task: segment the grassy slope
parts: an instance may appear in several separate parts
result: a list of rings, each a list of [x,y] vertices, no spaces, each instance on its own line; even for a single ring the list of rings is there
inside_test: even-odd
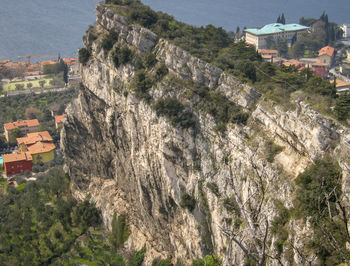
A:
[[[51,78],[46,78],[42,79],[38,79],[30,81],[14,82],[6,83],[3,85],[4,91],[14,91],[16,90],[16,86],[17,84],[21,84],[24,85],[24,89],[28,89],[27,86],[28,83],[32,83],[32,88],[37,87],[41,87],[39,83],[39,81],[45,81],[45,83],[44,87],[51,87],[50,82],[53,79]]]

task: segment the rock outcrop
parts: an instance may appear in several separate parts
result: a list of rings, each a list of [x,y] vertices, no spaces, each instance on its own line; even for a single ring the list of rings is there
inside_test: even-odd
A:
[[[350,132],[314,111],[303,102],[298,103],[295,111],[286,111],[264,99],[255,89],[241,83],[221,70],[194,57],[148,30],[137,25],[130,24],[126,18],[113,12],[103,4],[99,4],[96,9],[97,18],[95,31],[101,34],[113,29],[120,33],[117,45],[130,47],[139,56],[151,53],[168,68],[170,74],[181,80],[194,82],[222,94],[252,114],[247,125],[228,124],[226,132],[216,132],[214,119],[209,115],[193,108],[197,121],[196,128],[174,127],[167,118],[158,115],[147,101],[138,98],[130,90],[136,71],[132,63],[114,67],[111,56],[106,56],[99,46],[99,39],[89,43],[88,38],[84,39],[86,46],[91,46],[92,55],[88,63],[81,67],[83,85],[78,96],[67,109],[68,114],[61,136],[61,140],[65,158],[65,168],[72,180],[75,197],[82,200],[89,196],[101,211],[105,225],[109,229],[114,213],[126,214],[131,234],[124,247],[137,250],[146,245],[147,250],[145,265],[149,265],[155,257],[167,258],[188,263],[207,254],[214,253],[223,259],[223,265],[241,265],[247,258],[244,251],[248,250],[254,258],[262,259],[267,250],[271,256],[278,254],[274,248],[275,237],[268,229],[278,212],[274,203],[278,199],[287,207],[292,207],[293,179],[317,158],[327,152],[334,153],[343,171],[343,190],[348,191]],[[290,248],[286,247],[279,258],[283,263],[302,264],[314,254],[303,253],[303,237],[311,233],[308,227],[292,219],[288,224]],[[169,96],[186,102],[183,93],[185,88],[180,84],[175,90],[169,90],[167,82],[163,80],[152,87],[149,93],[153,99]],[[277,155],[272,163],[267,161],[266,145],[272,141],[283,147],[283,151]],[[186,193],[196,201],[193,211],[184,207],[183,197]],[[278,260],[264,257],[271,264],[279,264]]]

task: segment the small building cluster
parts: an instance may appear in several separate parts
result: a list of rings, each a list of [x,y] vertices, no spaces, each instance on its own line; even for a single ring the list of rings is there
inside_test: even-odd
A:
[[[316,75],[325,79],[329,78],[329,70],[335,65],[335,56],[336,52],[334,47],[326,46],[320,49],[317,57],[309,58],[299,58],[298,60],[294,59],[289,60],[285,58],[280,57],[277,50],[268,49],[279,41],[286,41],[288,47],[290,47],[300,38],[301,34],[305,35],[314,31],[313,27],[308,27],[297,24],[290,24],[272,23],[259,28],[244,29],[244,38],[246,43],[255,46],[256,50],[261,54],[262,58],[266,61],[280,65],[290,66],[294,66],[299,69],[310,68]],[[344,38],[350,38],[350,24],[345,24],[341,26],[344,34]],[[342,70],[340,70],[341,74]]]
[[[298,60],[294,59],[290,59],[290,60],[280,57],[277,50],[265,49],[259,49],[258,51],[261,55],[264,60],[273,63],[280,65],[288,66],[293,66],[300,70],[307,68],[311,69],[317,76],[324,78],[328,77],[330,67],[333,65],[335,57],[335,49],[329,46],[325,46],[318,51],[318,57],[314,58],[302,58]]]
[[[0,157],[0,167],[3,166],[5,175],[8,176],[18,174],[22,174],[27,171],[32,171],[32,166],[36,164],[44,164],[53,161],[55,158],[55,152],[56,146],[53,141],[53,139],[48,131],[44,131],[38,132],[40,124],[37,119],[30,120],[18,121],[4,124],[5,135],[7,142],[13,142],[14,139],[17,143],[18,149],[11,154],[5,154]],[[63,114],[54,116],[56,127],[59,130],[63,124],[63,118],[67,115]],[[23,137],[17,137],[18,133],[26,136]]]

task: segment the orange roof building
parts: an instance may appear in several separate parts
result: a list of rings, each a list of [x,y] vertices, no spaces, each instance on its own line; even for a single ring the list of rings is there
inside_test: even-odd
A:
[[[57,61],[53,60],[48,60],[40,62],[41,67],[42,66],[46,65],[57,64]]]
[[[36,119],[32,119],[34,120],[26,120],[13,122],[7,123],[4,124],[4,133],[7,141],[10,142],[15,142],[16,140],[14,135],[13,134],[15,129],[17,129],[21,130],[21,132],[25,134],[29,132],[36,132],[40,124],[38,120]]]
[[[22,152],[28,152],[32,157],[33,164],[42,163],[46,163],[52,161],[55,157],[55,153],[54,151],[56,147],[54,143],[52,142],[53,140],[48,131],[39,132],[31,133],[27,134],[27,136],[23,138],[17,138],[17,142]]]
[[[4,163],[15,162],[23,160],[32,160],[32,157],[30,153],[26,152],[17,152],[10,154],[6,154],[2,155],[2,156]]]
[[[278,56],[278,50],[270,49],[259,49],[258,51],[261,55],[264,60],[270,62],[274,61],[273,60],[273,58],[277,58]]]
[[[350,91],[350,83],[342,80],[340,79],[336,79],[336,87],[337,93],[349,93]],[[334,83],[334,80],[329,81],[332,83]]]
[[[5,173],[7,176],[15,174],[20,174],[26,171],[32,171],[32,156],[30,153],[26,152],[16,152],[12,154],[7,154],[3,155],[4,169]]]
[[[63,120],[66,116],[66,114],[62,114],[64,115],[58,115],[54,117],[55,119],[55,123],[56,129],[60,128],[63,124]]]
[[[40,125],[38,120],[36,119],[32,119],[34,120],[26,120],[18,121],[14,122],[6,123],[4,125],[5,130],[12,130],[18,128],[32,127],[36,127]]]
[[[318,54],[319,56],[326,55],[330,56],[331,58],[334,54],[335,48],[334,48],[330,46],[326,46],[320,49]]]
[[[323,63],[325,63],[330,67],[334,62],[335,53],[335,49],[333,47],[329,46],[325,46],[319,50],[318,56],[318,60]]]
[[[22,151],[24,151],[24,146],[28,147],[38,142],[52,142],[53,140],[53,139],[49,133],[48,131],[43,131],[41,132],[28,133],[27,136],[28,137],[18,138],[17,137],[17,142]],[[23,146],[23,150],[22,148]]]
[[[289,59],[291,60],[288,60],[282,63],[283,65],[288,67],[290,66],[294,66],[298,68],[302,68],[305,67],[305,64],[299,61],[294,59]]]
[[[63,62],[68,66],[70,66],[78,64],[77,59],[75,58],[62,58]]]

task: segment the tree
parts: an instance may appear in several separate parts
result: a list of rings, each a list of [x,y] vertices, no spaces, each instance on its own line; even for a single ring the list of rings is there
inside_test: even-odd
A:
[[[322,160],[316,160],[315,164],[307,168],[303,173],[299,175],[295,181],[296,185],[296,196],[294,202],[296,216],[307,218],[314,232],[314,237],[308,242],[308,247],[315,252],[321,265],[338,265],[349,260],[349,252],[346,247],[350,244],[350,237],[348,229],[348,207],[341,199],[342,192],[341,181],[342,175],[341,170],[336,162],[329,158],[325,158]]]
[[[279,15],[276,21],[276,23],[281,23],[281,19],[280,15]]]
[[[88,62],[91,54],[89,50],[85,48],[81,48],[80,50],[79,48],[78,54],[78,58],[79,62],[83,64],[84,65]]]
[[[63,78],[63,79],[66,85],[68,82],[68,66],[64,63]]]
[[[32,88],[33,85],[30,81],[28,84],[27,82],[27,87],[28,89]]]
[[[279,54],[283,57],[287,56],[288,50],[287,40],[278,40],[276,44],[276,48],[279,52]]]
[[[44,86],[46,82],[46,80],[40,80],[39,83],[40,87],[43,88],[44,88]]]
[[[348,94],[341,94],[337,99],[336,104],[334,110],[336,115],[339,120],[344,121],[350,117],[350,95]]]
[[[286,20],[284,14],[285,13],[282,13],[281,18],[281,22],[280,23],[282,24],[286,24]]]
[[[13,137],[15,139],[23,137],[24,135],[22,131],[19,129],[17,128],[13,130],[11,134]]]
[[[17,90],[23,90],[24,88],[24,84],[15,84],[16,91]]]
[[[238,26],[237,25],[235,36],[233,36],[237,39],[240,39],[241,35],[240,27]]]
[[[239,33],[240,33],[240,27],[238,25],[236,29],[236,34]]]

